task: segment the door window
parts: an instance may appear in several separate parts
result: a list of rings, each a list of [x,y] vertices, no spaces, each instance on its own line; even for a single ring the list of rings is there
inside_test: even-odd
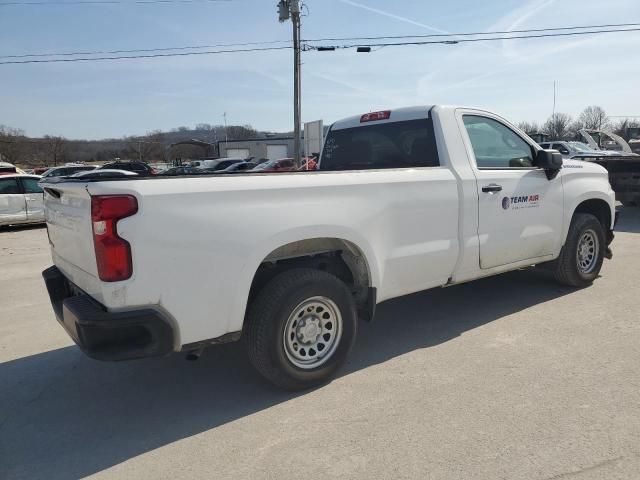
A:
[[[38,180],[34,178],[23,178],[21,179],[24,189],[25,193],[43,193],[43,192],[42,188],[38,185]]]
[[[0,195],[5,194],[20,194],[21,192],[17,180],[14,178],[6,178],[4,179],[0,178]]]
[[[518,168],[533,168],[533,152],[531,146],[523,139],[510,129],[498,121],[486,117],[466,115],[462,118],[474,152],[478,168],[497,168],[501,169]]]

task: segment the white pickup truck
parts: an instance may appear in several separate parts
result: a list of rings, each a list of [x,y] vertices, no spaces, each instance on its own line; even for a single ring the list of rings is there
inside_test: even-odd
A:
[[[197,357],[205,346],[242,339],[256,369],[270,381],[286,389],[302,389],[327,380],[345,360],[354,342],[358,319],[371,320],[377,303],[417,291],[459,283],[546,262],[561,283],[585,288],[598,276],[604,257],[609,258],[615,220],[614,195],[603,167],[581,161],[563,160],[558,152],[544,150],[505,119],[484,110],[433,105],[357,115],[334,123],[327,136],[317,171],[147,178],[56,179],[44,184],[47,225],[54,265],[43,273],[57,319],[88,356],[104,360],[120,360],[183,352]]]

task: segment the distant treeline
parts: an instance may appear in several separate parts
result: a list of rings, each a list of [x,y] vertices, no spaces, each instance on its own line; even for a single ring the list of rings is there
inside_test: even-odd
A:
[[[535,122],[523,121],[517,124],[519,128],[529,134],[542,133],[549,135],[552,140],[572,140],[578,138],[578,131],[582,129],[598,130],[602,130],[614,133],[629,141],[629,128],[640,127],[640,119],[621,118],[615,121],[608,116],[603,108],[598,106],[589,106],[582,111],[579,116],[575,119],[570,115],[565,113],[556,113],[550,116],[542,125]]]
[[[177,159],[198,158],[215,155],[215,147],[220,140],[257,138],[268,135],[264,132],[259,133],[249,125],[225,127],[221,125],[197,124],[195,128],[179,127],[167,132],[153,131],[141,136],[129,136],[118,139],[86,140],[73,140],[58,136],[47,135],[37,138],[27,136],[24,131],[0,124],[0,159],[14,164],[26,166],[53,166],[70,162],[106,162],[116,158],[125,159],[138,159],[149,162],[159,162]],[[196,139],[203,145],[178,145],[171,147],[174,143]]]

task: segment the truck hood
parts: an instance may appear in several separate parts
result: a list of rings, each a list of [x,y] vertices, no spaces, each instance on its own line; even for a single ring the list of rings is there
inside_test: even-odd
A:
[[[592,162],[574,159],[563,159],[563,174],[568,174],[572,175],[579,174],[589,174],[591,175],[599,173],[604,176],[608,176],[607,170],[602,166]]]

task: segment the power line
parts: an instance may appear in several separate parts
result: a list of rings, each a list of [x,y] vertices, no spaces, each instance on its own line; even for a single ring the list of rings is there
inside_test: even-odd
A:
[[[524,39],[530,39],[612,33],[637,32],[640,28],[597,30],[526,35],[473,38],[465,38],[445,40],[374,43],[364,45],[355,43],[342,45],[320,46],[305,44],[303,46],[305,50],[326,50],[345,49],[364,46],[371,47],[406,46],[415,46],[441,44],[450,45],[462,43]],[[222,54],[223,53],[268,51],[292,49],[292,45],[259,48],[216,50],[211,51],[167,53],[153,53],[146,55],[122,55],[95,57],[17,60],[1,61],[0,65],[19,64],[83,62],[147,58],[175,57],[186,56]],[[132,52],[139,51],[161,51],[165,49],[146,49],[142,50],[132,50]],[[52,54],[28,54],[28,56],[55,56]],[[199,47],[176,47],[180,49],[200,48]],[[269,42],[249,42],[253,44],[265,44]],[[6,56],[1,58],[16,58],[16,56]],[[112,51],[107,53],[120,53],[120,51]],[[174,50],[172,47],[165,50]],[[91,54],[89,53],[76,53],[80,54]],[[128,53],[126,50],[121,53]],[[70,51],[69,55],[73,55]]]
[[[278,40],[276,41],[248,42],[240,43],[227,43],[207,45],[182,46],[176,47],[151,48],[143,49],[114,50],[108,51],[86,51],[47,53],[20,54],[14,55],[0,55],[0,59],[13,58],[46,57],[65,56],[88,55],[107,55],[127,53],[157,52],[179,50],[191,50],[209,48],[232,47],[286,43],[290,43],[290,40]]]
[[[0,59],[19,58],[54,57],[59,56],[94,55],[108,55],[132,53],[161,52],[179,50],[194,50],[208,48],[233,47],[260,45],[271,45],[283,43],[290,43],[290,40],[273,40],[271,41],[261,41],[238,43],[224,43],[208,45],[200,45],[154,48],[110,50],[90,51],[77,51],[42,53],[34,53],[7,55],[0,55]],[[515,33],[525,33],[582,29],[595,28],[606,28],[640,26],[640,23],[627,23],[625,24],[608,24],[584,26],[580,26],[503,31],[473,32],[442,34],[418,35],[381,36],[363,37],[344,37],[309,39],[303,40],[304,42],[374,40],[385,39],[424,38],[440,38],[485,35],[510,34]]]
[[[520,30],[498,31],[472,32],[437,34],[398,35],[392,36],[351,37],[322,38],[312,39],[303,39],[304,42],[339,41],[373,40],[390,39],[425,38],[457,37],[470,36],[491,35],[521,33],[548,32],[568,30],[602,28],[627,27],[635,27],[640,26],[640,23],[622,23],[620,24],[606,24],[579,26],[548,28],[526,29]]]
[[[633,32],[640,31],[640,27],[630,29],[599,30],[558,33],[554,33],[535,35],[504,36],[494,37],[477,38],[469,39],[467,38],[448,40],[421,41],[386,43],[376,43],[362,44],[356,43],[341,45],[326,45],[318,46],[306,44],[305,50],[318,50],[323,51],[341,49],[347,49],[357,47],[378,47],[401,46],[410,46],[433,45],[437,44],[452,45],[463,43],[471,43],[476,42],[524,39],[531,39],[557,37],[586,35],[606,33],[614,33]]]
[[[24,1],[0,2],[0,6],[48,6],[71,5],[94,5],[117,4],[131,5],[134,4],[175,4],[204,3],[218,3],[229,2],[233,0],[78,0],[56,1],[44,1],[37,0],[33,1]]]
[[[161,53],[145,55],[127,55],[119,56],[97,57],[66,58],[62,59],[17,60],[7,61],[0,62],[0,65],[19,64],[50,63],[66,63],[77,62],[100,61],[147,58],[172,57],[203,55],[209,55],[227,53],[266,51],[292,49],[292,46],[282,46],[280,47],[271,47],[247,49],[241,49],[221,50],[198,52],[168,53]]]

